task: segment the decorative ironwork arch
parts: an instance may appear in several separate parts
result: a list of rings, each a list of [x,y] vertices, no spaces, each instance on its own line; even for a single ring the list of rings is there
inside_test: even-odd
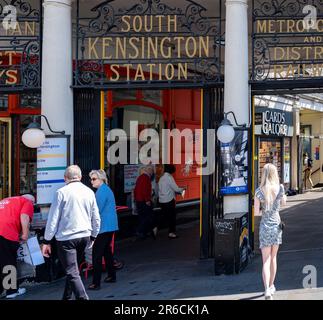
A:
[[[74,87],[103,88],[126,87],[135,84],[147,87],[177,87],[189,86],[200,87],[207,85],[218,84],[221,80],[221,17],[208,16],[208,9],[192,0],[178,0],[183,5],[179,6],[159,0],[141,0],[126,7],[116,7],[116,0],[107,0],[92,8],[91,12],[92,16],[80,16],[80,2],[77,1],[76,63],[74,73]],[[111,72],[115,72],[114,76],[118,77],[114,68],[110,68],[110,75],[107,67],[112,65],[130,65],[142,75],[141,65],[146,73],[150,71],[151,77],[138,77],[140,80],[129,77],[125,79],[111,79]],[[184,56],[179,51],[182,47],[175,46],[183,43],[187,38],[190,45],[196,46],[197,41],[203,46],[199,53],[191,56]],[[127,49],[119,49],[127,52],[115,54],[97,53],[102,47],[96,45],[101,41],[106,41],[105,45],[109,44],[121,47],[126,40]],[[171,17],[167,26],[162,28],[159,19],[159,27],[153,23],[160,17]],[[158,53],[146,57],[145,52],[148,46],[148,40]],[[135,20],[140,25],[136,30],[129,24]],[[160,50],[170,50],[173,55],[163,54]],[[170,71],[173,78],[165,77],[165,73]],[[187,72],[182,79],[177,75]],[[175,30],[170,30],[171,23]],[[125,26],[130,28],[125,33]],[[167,39],[167,49],[164,45]],[[128,54],[131,49],[132,54]]]
[[[1,21],[0,28],[0,50],[1,54],[0,79],[0,91],[40,90],[41,84],[41,48],[42,26],[42,0],[36,1],[36,5],[27,0],[14,0],[10,1],[6,0],[0,0],[0,17]],[[3,21],[11,11],[5,13],[6,6],[15,6],[17,15],[17,22],[16,29],[5,29]]]

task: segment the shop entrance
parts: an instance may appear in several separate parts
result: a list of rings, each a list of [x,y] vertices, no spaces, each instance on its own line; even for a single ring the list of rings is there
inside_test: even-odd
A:
[[[11,138],[11,119],[0,118],[0,199],[2,199],[11,196]]]

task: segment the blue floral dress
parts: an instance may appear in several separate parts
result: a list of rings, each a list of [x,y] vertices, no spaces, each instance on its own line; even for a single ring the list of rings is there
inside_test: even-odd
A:
[[[284,189],[283,185],[280,185],[280,189],[278,193],[274,202],[271,210],[265,210],[265,197],[262,190],[258,187],[254,195],[259,199],[261,206],[260,204],[260,209],[262,212],[262,216],[260,224],[259,233],[259,240],[260,246],[259,244],[260,249],[264,247],[269,247],[273,245],[280,245],[282,242],[282,231],[280,227],[280,223],[281,221],[279,213],[281,200],[284,194]]]

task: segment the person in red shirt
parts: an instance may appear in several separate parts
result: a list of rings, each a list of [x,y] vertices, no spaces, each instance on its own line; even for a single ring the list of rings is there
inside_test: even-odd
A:
[[[0,201],[0,296],[4,290],[3,285],[3,278],[4,276],[3,271],[4,267],[10,265],[17,268],[17,252],[20,240],[27,241],[29,232],[29,226],[34,214],[34,207],[35,199],[32,195],[26,194],[27,195],[6,198]],[[15,284],[16,289],[11,289],[7,290],[6,295],[7,298],[13,298],[26,292],[25,288],[18,288],[17,283]]]
[[[138,223],[137,234],[138,238],[145,238],[150,231],[155,239],[156,235],[157,229],[154,225],[153,213],[152,206],[152,187],[151,178],[154,172],[153,166],[149,165],[143,169],[143,173],[137,178],[136,183],[134,190],[134,198],[138,214],[139,224]]]

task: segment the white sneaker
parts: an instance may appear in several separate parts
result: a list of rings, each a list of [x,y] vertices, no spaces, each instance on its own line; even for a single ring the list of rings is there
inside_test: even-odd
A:
[[[271,293],[271,295],[274,295],[276,293],[276,289],[274,285],[272,285],[269,289]]]
[[[18,296],[22,295],[26,293],[26,289],[24,288],[19,288],[17,292],[6,296],[7,299],[12,299],[17,297]]]
[[[273,299],[270,288],[267,288],[265,291],[265,295],[264,293],[265,297],[265,300],[273,300]]]

